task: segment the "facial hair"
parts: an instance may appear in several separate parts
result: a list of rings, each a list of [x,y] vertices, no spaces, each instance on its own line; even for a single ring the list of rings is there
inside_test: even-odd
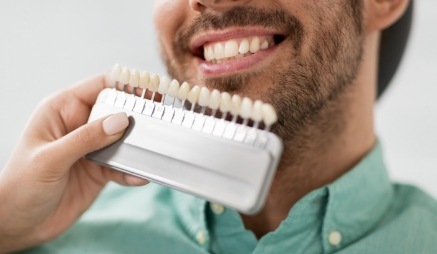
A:
[[[282,10],[264,10],[244,6],[234,8],[220,15],[208,13],[200,13],[196,19],[188,26],[180,30],[174,40],[173,47],[176,55],[182,55],[189,51],[189,40],[194,35],[211,29],[218,30],[230,27],[258,26],[279,29],[288,35],[283,42],[289,45],[286,55],[290,56],[290,60],[281,64],[281,68],[270,68],[248,74],[243,74],[220,78],[207,78],[202,80],[205,86],[233,93],[239,93],[247,84],[268,78],[272,84],[266,93],[261,96],[262,100],[269,102],[274,106],[278,114],[278,122],[274,125],[272,131],[286,141],[293,141],[295,137],[311,124],[316,122],[320,111],[331,101],[335,100],[342,91],[353,83],[358,73],[363,52],[362,4],[360,0],[346,0],[344,4],[339,6],[335,16],[329,16],[320,8],[319,24],[312,30],[312,40],[308,39],[309,29],[305,28],[298,18]],[[164,56],[170,75],[180,80],[194,79],[186,76],[189,67],[185,65],[183,58],[170,60]]]

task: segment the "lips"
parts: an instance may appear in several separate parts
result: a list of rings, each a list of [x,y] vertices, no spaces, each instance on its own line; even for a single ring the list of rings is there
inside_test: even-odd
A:
[[[192,53],[198,61],[200,70],[206,75],[220,75],[229,74],[249,68],[258,64],[269,55],[273,53],[278,46],[286,37],[280,33],[260,28],[239,28],[225,31],[213,32],[206,33],[196,36],[192,39],[190,44]]]

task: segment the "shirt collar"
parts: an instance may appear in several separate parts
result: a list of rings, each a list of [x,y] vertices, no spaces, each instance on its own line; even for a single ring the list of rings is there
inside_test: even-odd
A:
[[[382,157],[382,149],[378,142],[373,149],[352,169],[332,183],[309,193],[294,205],[288,216],[275,231],[266,235],[258,241],[255,252],[273,251],[282,244],[295,247],[307,243],[307,246],[301,246],[303,250],[314,247],[316,243],[309,240],[318,241],[318,245],[327,253],[336,251],[362,237],[372,229],[382,217],[390,204],[393,192]],[[205,212],[207,207],[206,202],[184,195],[177,195],[179,215],[182,221],[193,237],[199,229],[206,230],[208,239],[209,235]],[[227,208],[227,214],[232,213],[237,219],[232,221],[237,224],[233,227],[219,227],[221,237],[226,235],[226,229],[233,229],[229,234],[235,236],[235,228],[241,228],[240,236],[252,233],[245,230],[238,213]],[[329,240],[330,234],[335,231],[341,233],[341,241],[338,245],[334,245]]]

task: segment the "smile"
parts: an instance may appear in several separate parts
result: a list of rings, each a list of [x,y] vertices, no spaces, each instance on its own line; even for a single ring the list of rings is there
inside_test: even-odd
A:
[[[200,70],[206,75],[220,75],[229,74],[246,69],[250,68],[260,63],[271,54],[284,39],[283,35],[262,29],[235,29],[219,33],[207,33],[194,38],[191,44],[191,50],[198,61]]]

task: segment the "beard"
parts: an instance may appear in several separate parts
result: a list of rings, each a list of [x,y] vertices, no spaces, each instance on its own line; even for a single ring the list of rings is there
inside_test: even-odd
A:
[[[271,130],[286,141],[296,141],[296,136],[301,135],[309,125],[323,124],[322,128],[333,129],[329,125],[339,118],[338,110],[327,110],[332,114],[321,117],[320,113],[329,103],[338,99],[343,90],[352,85],[358,74],[363,52],[364,34],[362,22],[362,2],[358,0],[346,0],[325,14],[323,7],[319,7],[318,24],[314,24],[311,29],[304,27],[302,22],[294,16],[282,10],[262,10],[251,7],[237,7],[220,15],[205,13],[201,13],[191,24],[178,32],[173,43],[173,48],[176,56],[182,56],[173,59],[163,56],[170,75],[180,80],[189,80],[197,83],[201,83],[208,87],[232,93],[246,93],[251,83],[268,82],[266,90],[258,97],[264,101],[271,103],[278,113],[278,121]],[[224,29],[233,26],[260,26],[279,29],[287,35],[280,43],[287,44],[286,52],[281,53],[281,59],[277,62],[261,71],[218,78],[207,78],[191,77],[187,75],[190,67],[186,64],[184,56],[189,52],[189,40],[197,33],[211,29]]]

